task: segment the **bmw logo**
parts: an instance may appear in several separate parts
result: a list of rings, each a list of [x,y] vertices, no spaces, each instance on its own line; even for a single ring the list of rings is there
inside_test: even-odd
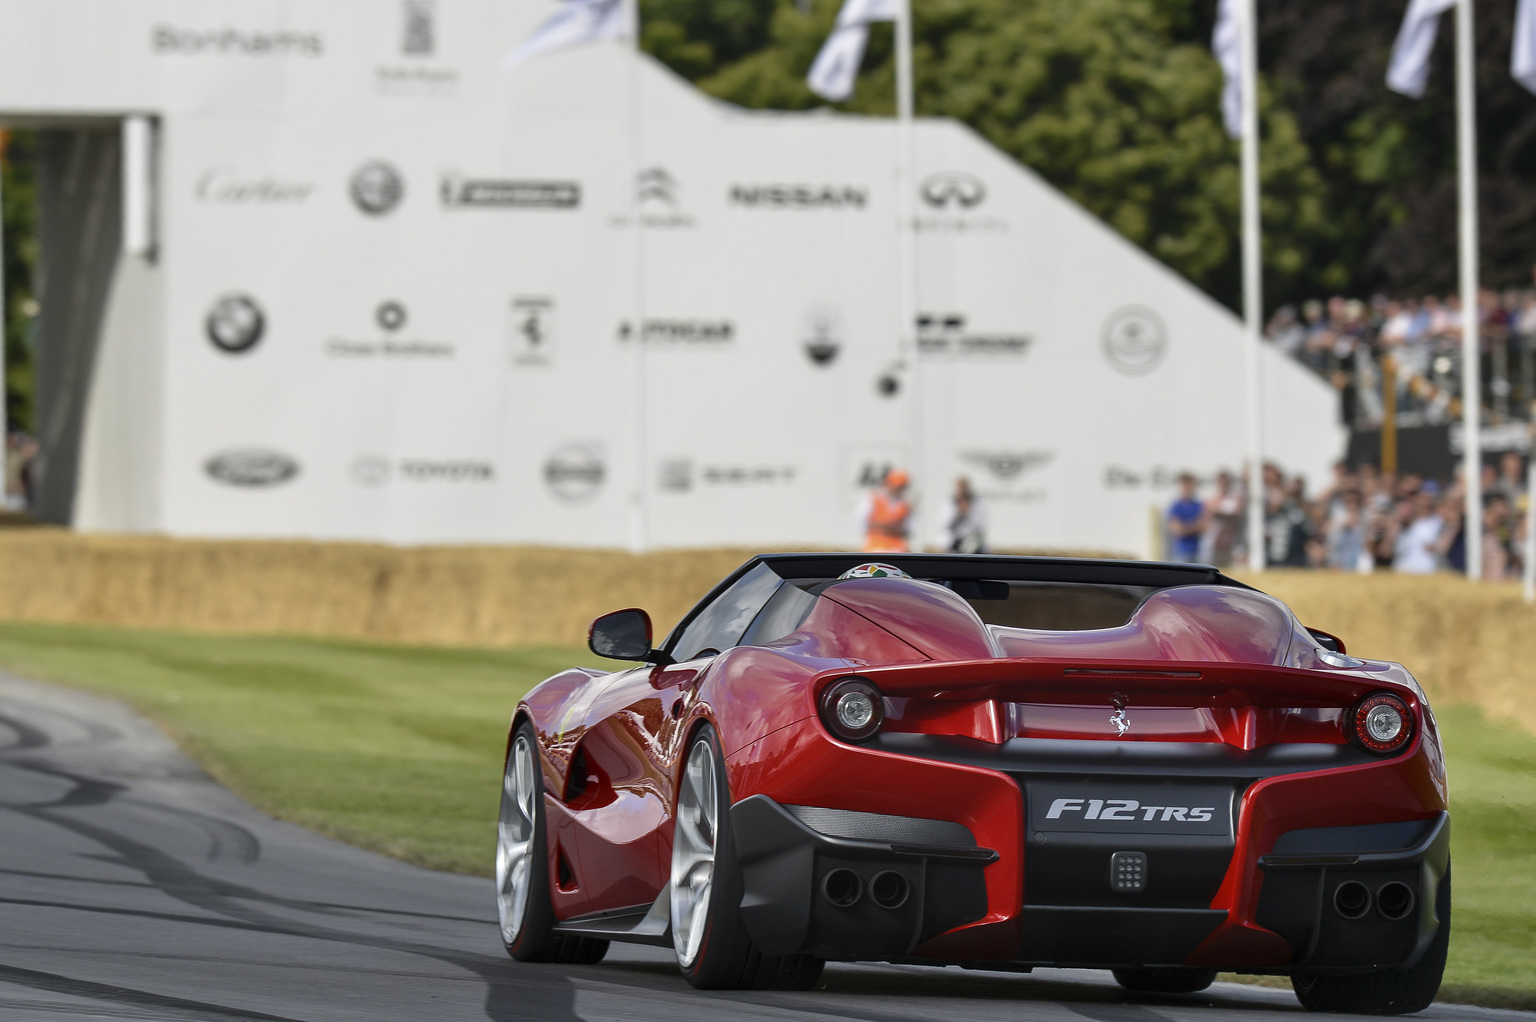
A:
[[[382,216],[393,210],[403,198],[405,185],[402,175],[389,163],[375,159],[365,164],[355,172],[350,181],[350,194],[354,202],[361,211],[371,216]]]
[[[208,338],[218,349],[231,354],[240,354],[252,349],[263,336],[265,323],[264,316],[258,304],[251,298],[242,294],[231,294],[220,298],[207,315],[205,325]]]

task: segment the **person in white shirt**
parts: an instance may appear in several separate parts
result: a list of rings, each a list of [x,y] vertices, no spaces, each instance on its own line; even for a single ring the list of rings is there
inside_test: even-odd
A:
[[[1413,498],[1411,521],[1400,528],[1396,539],[1393,569],[1399,573],[1429,574],[1435,572],[1439,566],[1438,549],[1444,522],[1437,512],[1435,504],[1436,492],[1427,484]]]

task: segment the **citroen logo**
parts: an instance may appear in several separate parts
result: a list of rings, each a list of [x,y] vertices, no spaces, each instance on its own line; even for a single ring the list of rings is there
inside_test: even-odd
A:
[[[1130,730],[1130,725],[1125,708],[1126,696],[1116,693],[1111,698],[1115,711],[1110,718],[1110,722],[1116,731],[1117,737],[1122,737]]]

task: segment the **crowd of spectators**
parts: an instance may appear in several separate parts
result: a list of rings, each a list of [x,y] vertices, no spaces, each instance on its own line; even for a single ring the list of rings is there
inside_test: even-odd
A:
[[[1312,497],[1301,477],[1286,477],[1278,467],[1267,464],[1264,471],[1264,554],[1267,565],[1366,572],[1379,570],[1415,573],[1466,570],[1465,491],[1459,480],[1448,485],[1409,473],[1393,475],[1366,463],[1356,471],[1340,463],[1327,490]],[[1170,504],[1165,518],[1169,558],[1225,566],[1247,562],[1246,485],[1232,472],[1220,471],[1202,497],[1200,483],[1192,474],[1181,475],[1179,496]],[[1524,460],[1518,453],[1507,453],[1497,468],[1487,464],[1483,470],[1483,575],[1486,580],[1519,579],[1523,573],[1528,500]]]
[[[27,510],[32,504],[32,464],[39,448],[34,438],[19,430],[12,430],[7,433],[5,442],[3,491],[0,491],[0,510],[18,512]]]
[[[1343,419],[1356,428],[1378,425],[1384,414],[1384,358],[1392,357],[1396,396],[1394,407],[1398,414],[1436,424],[1451,418],[1451,402],[1460,396],[1463,313],[1460,297],[1428,295],[1418,299],[1396,300],[1379,295],[1367,301],[1337,297],[1281,307],[1266,326],[1266,337],[1277,347],[1329,379],[1344,394]],[[1481,402],[1496,419],[1523,418],[1536,396],[1536,289],[1511,289],[1501,293],[1482,291],[1478,311],[1482,389]]]

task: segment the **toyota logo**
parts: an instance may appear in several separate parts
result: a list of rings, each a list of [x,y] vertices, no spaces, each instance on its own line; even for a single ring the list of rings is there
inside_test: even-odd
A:
[[[241,294],[231,294],[220,298],[211,309],[205,320],[206,333],[210,341],[219,349],[230,354],[238,354],[250,350],[259,342],[264,332],[264,316],[260,308],[252,298]]]
[[[393,210],[403,198],[404,180],[400,173],[387,162],[376,160],[365,164],[352,176],[350,183],[350,194],[354,202],[361,211],[372,216],[381,216]]]
[[[940,209],[947,209],[952,206],[962,209],[970,209],[980,205],[986,198],[987,191],[983,182],[977,177],[962,172],[944,172],[931,175],[921,185],[921,196],[928,205]]]

